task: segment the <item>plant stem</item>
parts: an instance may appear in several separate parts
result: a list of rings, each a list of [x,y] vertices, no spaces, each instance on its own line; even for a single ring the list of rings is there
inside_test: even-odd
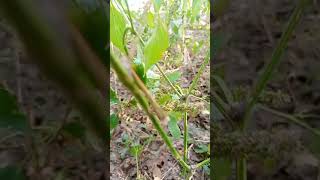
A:
[[[278,116],[286,119],[310,131],[314,134],[318,136],[320,136],[320,131],[317,129],[313,128],[306,123],[305,123],[291,115],[274,110],[268,107],[262,105],[258,105],[258,107],[266,111],[268,111]]]
[[[271,79],[272,75],[275,71],[276,67],[280,64],[281,57],[293,32],[301,17],[307,1],[305,0],[300,0],[293,13],[291,16],[287,26],[284,32],[281,37],[279,42],[274,51],[272,55],[271,60],[266,67],[258,81],[255,87],[251,97],[248,101],[249,102],[246,108],[244,115],[243,120],[240,126],[241,130],[245,131],[252,114],[252,110],[256,103],[257,103],[258,99],[266,86],[268,81]],[[246,172],[246,159],[244,158],[240,158],[237,162],[237,177],[241,180],[245,180],[247,179]]]
[[[200,168],[205,165],[209,163],[210,163],[210,158],[208,158],[199,163],[195,165],[195,169]]]
[[[258,81],[255,87],[246,109],[243,121],[243,124],[241,128],[244,129],[246,126],[248,122],[251,117],[251,112],[253,108],[253,106],[257,103],[258,99],[266,86],[268,81],[271,79],[272,75],[275,71],[276,67],[278,66],[281,61],[281,57],[293,32],[301,17],[304,9],[306,5],[307,0],[300,0],[293,13],[291,16],[287,26],[284,32],[281,37],[281,38],[272,55],[271,60],[266,67]]]
[[[136,171],[137,175],[137,179],[141,179],[140,178],[139,166],[138,155],[135,155],[136,163],[137,173]]]
[[[236,161],[237,175],[237,180],[247,180],[247,172],[246,159],[244,158],[240,158],[240,159]]]
[[[162,75],[169,84],[171,87],[179,97],[182,97],[183,96],[177,89],[166,75],[158,64],[156,64],[157,69],[159,70]]]
[[[129,76],[127,72],[122,66],[117,58],[111,53],[110,59],[111,63],[112,66],[121,82],[131,91],[137,100],[138,102],[149,117],[155,128],[158,132],[162,138],[172,154],[176,159],[182,166],[184,168],[188,170],[190,170],[190,166],[183,160],[178,152],[174,147],[172,142],[169,137],[161,126],[159,119],[154,115],[148,106],[148,104],[144,101],[144,97],[143,95],[135,83],[135,81]]]
[[[210,60],[210,52],[208,52],[204,62],[201,66],[198,72],[194,78],[188,90],[187,97],[191,94],[192,90],[194,89],[198,82],[205,68],[209,62]]]
[[[188,138],[187,140],[188,136],[188,123],[187,118],[188,114],[186,111],[184,114],[184,142],[183,140],[184,144],[184,161],[187,162],[188,156]]]
[[[135,29],[131,15],[129,7],[127,0],[125,0],[126,5],[128,10],[127,9],[128,16],[129,22],[130,20],[131,29],[134,35],[136,35],[139,39],[139,40],[143,47],[144,45],[145,47],[145,43],[141,37],[137,32]],[[167,76],[163,71],[160,66],[156,63],[156,66],[157,68],[165,79],[173,89],[179,96],[179,97],[183,96],[181,94],[176,88]],[[123,9],[125,8],[123,7],[122,7]]]

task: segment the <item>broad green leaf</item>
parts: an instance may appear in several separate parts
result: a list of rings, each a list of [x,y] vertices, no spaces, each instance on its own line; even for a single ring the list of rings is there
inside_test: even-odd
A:
[[[214,157],[212,167],[213,165],[213,170],[212,175],[213,173],[213,179],[218,180],[225,180],[229,179],[229,178],[232,173],[232,164],[230,160],[222,158],[215,158]]]
[[[126,26],[126,20],[122,13],[117,9],[115,7],[113,3],[111,3],[110,6],[110,15],[111,13],[110,20],[110,35],[111,41],[118,49],[124,53],[125,53],[125,50],[123,42],[123,37],[125,32]]]
[[[21,170],[17,167],[11,166],[7,166],[9,167],[0,168],[0,179],[3,180],[24,180],[28,179],[26,177]]]
[[[170,117],[169,115],[170,119],[168,123],[168,128],[171,134],[175,140],[180,139],[181,135],[181,132],[179,127],[177,123],[177,119],[175,117],[171,116]]]
[[[115,91],[111,88],[110,89],[110,104],[113,105],[118,103],[119,101],[117,97],[117,95]]]
[[[119,123],[119,119],[117,115],[115,114],[111,114],[110,117],[110,130],[114,129],[116,126],[117,128],[117,126]]]
[[[177,71],[169,72],[171,73],[166,73],[167,76],[170,81],[174,83],[175,82],[179,79],[180,79],[180,78],[182,74],[178,69]]]
[[[161,60],[164,53],[167,49],[169,46],[169,38],[167,29],[163,23],[159,20],[157,26],[148,42],[147,41],[146,45],[144,49],[145,61],[145,67],[147,71],[149,68],[160,60]]]
[[[81,123],[77,122],[69,122],[71,123],[67,123],[63,128],[63,132],[64,131],[68,133],[74,137],[79,138],[83,138],[85,134],[86,130],[86,129]]]

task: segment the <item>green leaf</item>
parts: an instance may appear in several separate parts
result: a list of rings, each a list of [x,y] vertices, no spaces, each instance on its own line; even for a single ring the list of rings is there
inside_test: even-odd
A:
[[[136,157],[137,156],[141,153],[143,149],[141,145],[139,144],[134,144],[136,145],[132,145],[130,148],[130,153],[131,155]]]
[[[63,130],[68,133],[74,137],[79,138],[83,138],[85,134],[86,129],[81,123],[77,122],[69,122],[71,123],[67,123],[64,127]]]
[[[213,179],[218,180],[227,180],[230,176],[232,173],[232,164],[230,160],[222,158],[214,158],[213,161],[213,169],[214,169],[212,173],[213,175]]]
[[[145,61],[145,69],[147,70],[161,59],[162,59],[163,53],[166,51],[169,46],[169,38],[167,29],[163,23],[159,20],[157,26],[148,42],[146,44],[144,49]]]
[[[110,15],[111,13],[110,20],[110,27],[111,41],[121,52],[125,53],[125,48],[123,42],[123,37],[125,32],[126,26],[126,20],[122,13],[116,9],[112,2],[110,5]]]
[[[218,76],[213,75],[212,77],[220,88],[223,93],[225,98],[229,104],[232,104],[234,100],[233,97],[233,95],[231,91],[227,86],[224,80]]]
[[[172,99],[171,95],[167,94],[165,94],[159,97],[161,98],[158,99],[158,103],[161,105],[164,105]]]
[[[22,132],[26,132],[26,131],[30,130],[30,128],[26,118],[23,114],[19,114],[19,113],[14,114],[10,113],[12,114],[6,114],[0,115],[0,128],[4,128],[13,130]]]
[[[162,4],[162,0],[153,0],[154,8],[155,12],[159,12],[160,9]]]
[[[224,117],[217,107],[214,103],[212,103],[212,107],[211,111],[212,117],[214,121],[219,121],[223,119]]]
[[[192,13],[191,22],[195,22],[193,21],[195,20],[198,15],[199,17],[199,15],[201,8],[202,1],[200,0],[193,0],[192,3]]]
[[[150,28],[153,28],[155,26],[154,21],[154,14],[150,12],[148,12],[147,15],[147,23]]]
[[[115,114],[111,114],[110,117],[110,130],[114,129],[116,126],[117,128],[117,126],[119,123],[119,119],[117,115]]]
[[[110,87],[110,104],[113,105],[118,103],[119,101],[117,97],[117,95],[115,91]]]
[[[139,45],[138,50],[138,54],[133,63],[134,65],[133,67],[135,71],[139,77],[143,82],[145,85],[147,81],[145,66],[143,59],[143,54],[142,49]]]
[[[182,119],[184,117],[184,113],[183,112],[175,111],[171,111],[169,114],[169,116],[171,116],[178,120],[178,121]]]
[[[197,145],[195,149],[194,149],[196,153],[200,154],[205,153],[207,153],[209,150],[208,145],[202,144],[198,145]]]
[[[168,128],[170,132],[175,140],[180,139],[181,135],[181,132],[179,127],[177,123],[177,119],[173,116],[169,116],[170,118],[170,119],[168,123]]]
[[[21,113],[19,113],[19,109],[14,96],[13,96],[7,91],[3,89],[0,89],[0,128],[1,128],[9,129],[17,131],[24,132],[31,129],[29,129],[29,125],[25,116]]]
[[[5,114],[6,114],[14,112],[18,110],[18,106],[17,105],[16,100],[9,92],[4,89],[0,89],[0,115]]]
[[[7,166],[9,167],[0,168],[0,179],[3,180],[26,180],[26,176],[22,173],[21,169],[18,168],[13,166]]]
[[[175,82],[179,79],[180,79],[180,78],[182,74],[179,70],[176,71],[168,73],[166,73],[167,76],[170,81],[174,83]]]

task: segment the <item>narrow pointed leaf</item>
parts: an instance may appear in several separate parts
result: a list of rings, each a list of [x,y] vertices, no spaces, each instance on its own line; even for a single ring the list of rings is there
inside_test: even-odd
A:
[[[167,49],[169,46],[169,38],[167,29],[164,24],[160,21],[159,21],[157,26],[148,42],[147,42],[144,50],[145,58],[145,67],[147,71],[149,68],[160,60],[161,60],[164,53]]]

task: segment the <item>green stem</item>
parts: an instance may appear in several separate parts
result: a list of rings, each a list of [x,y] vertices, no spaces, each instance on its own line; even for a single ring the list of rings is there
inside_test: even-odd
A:
[[[255,87],[250,100],[246,109],[243,121],[243,124],[241,128],[244,129],[248,123],[251,117],[251,112],[255,104],[257,103],[258,99],[266,86],[268,81],[271,79],[272,75],[275,71],[276,67],[278,66],[281,61],[281,57],[286,48],[288,42],[291,36],[301,17],[307,1],[305,0],[300,0],[299,4],[296,7],[292,15],[291,16],[287,26],[279,42],[272,55],[271,60],[266,67],[263,73],[259,79]]]
[[[257,102],[260,96],[267,84],[267,83],[271,78],[277,67],[281,61],[281,57],[293,32],[301,17],[307,1],[305,0],[300,0],[293,13],[291,16],[287,26],[282,36],[281,37],[279,42],[272,55],[271,60],[266,67],[258,81],[255,87],[251,97],[248,102],[249,102],[246,108],[244,115],[243,120],[240,126],[241,130],[244,132],[251,118],[253,108]],[[246,160],[245,158],[241,158],[237,164],[238,179],[242,180],[246,180],[247,179],[246,172]]]
[[[162,138],[172,154],[175,158],[185,169],[190,170],[190,166],[184,161],[183,160],[178,152],[174,147],[172,142],[169,137],[161,126],[161,124],[158,118],[153,114],[149,108],[147,103],[144,101],[144,97],[143,95],[135,84],[135,83],[131,77],[127,73],[127,72],[122,66],[117,58],[111,53],[110,59],[111,63],[112,66],[121,82],[131,91],[137,100],[138,102],[149,117],[152,123]]]
[[[188,90],[187,97],[191,94],[192,90],[194,89],[198,82],[205,68],[209,62],[210,60],[210,53],[208,52],[204,62],[201,66],[198,72],[194,78],[191,85],[190,86]]]
[[[137,170],[136,174],[137,172],[137,179],[141,179],[140,178],[139,166],[138,155],[135,156],[136,162],[136,166]]]
[[[205,165],[209,163],[210,163],[210,158],[208,158],[199,163],[195,165],[195,169],[200,168]]]
[[[240,158],[240,159],[236,161],[237,175],[237,180],[247,180],[247,172],[246,159],[244,158]]]
[[[188,138],[187,140],[188,136],[188,125],[187,116],[188,116],[187,112],[185,112],[184,117],[184,161],[187,162],[188,156]]]
[[[134,35],[136,35],[139,39],[139,40],[143,47],[144,45],[145,47],[145,43],[141,37],[137,32],[135,29],[131,15],[128,3],[127,4],[127,0],[125,0],[126,5],[128,10],[127,9],[128,16],[129,22],[130,20],[131,29]],[[176,88],[167,76],[163,71],[159,65],[157,63],[156,66],[157,68],[165,79],[173,89],[181,98],[182,95],[181,94]],[[122,8],[124,9],[123,6]]]
[[[300,126],[301,127],[306,129],[310,131],[314,134],[318,136],[320,136],[320,131],[317,129],[313,128],[306,123],[305,123],[291,115],[274,110],[268,107],[262,105],[258,105],[258,107],[264,110],[272,113],[278,116],[286,119]]]
[[[157,69],[159,70],[162,75],[168,83],[170,86],[180,98],[181,97],[183,96],[177,89],[170,80],[158,64],[156,64]]]

